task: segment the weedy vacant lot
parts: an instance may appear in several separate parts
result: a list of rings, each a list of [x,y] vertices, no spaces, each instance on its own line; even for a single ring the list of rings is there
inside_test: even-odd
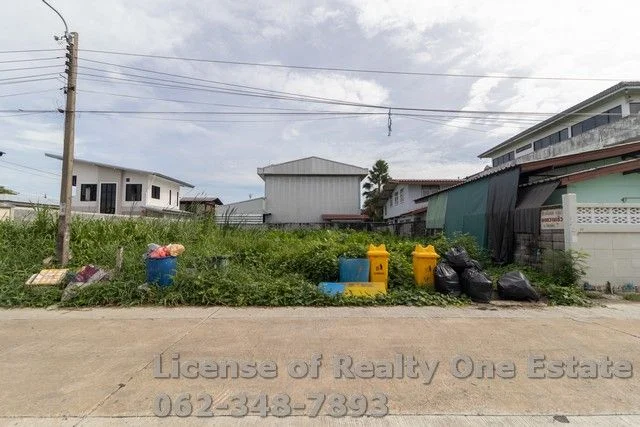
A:
[[[109,282],[85,289],[65,304],[75,306],[120,305],[173,305],[286,306],[396,305],[461,305],[470,301],[446,296],[415,287],[412,274],[411,253],[417,243],[434,245],[441,255],[454,245],[464,246],[472,257],[481,261],[494,278],[516,266],[491,267],[471,237],[406,239],[385,234],[334,230],[250,230],[227,226],[217,226],[209,219],[170,221],[131,218],[113,221],[78,219],[73,220],[71,247],[73,257],[69,266],[73,271],[88,263],[108,269],[114,268],[116,252],[120,246],[124,248],[124,267]],[[52,215],[42,210],[32,222],[0,221],[0,306],[8,307],[23,306],[43,307],[59,303],[62,290],[56,287],[30,287],[23,284],[34,273],[43,268],[42,260],[55,254],[56,223]],[[317,282],[338,280],[338,256],[364,257],[370,243],[379,244],[384,243],[390,253],[389,274],[389,294],[375,298],[328,297],[317,290]],[[139,286],[145,282],[145,266],[142,256],[146,251],[147,243],[182,243],[186,248],[185,253],[178,258],[178,270],[174,286],[164,289],[139,290]],[[582,292],[575,287],[559,285],[551,275],[545,275],[526,267],[525,272],[551,304],[587,304]],[[228,268],[218,270],[211,258],[224,255],[231,256]]]

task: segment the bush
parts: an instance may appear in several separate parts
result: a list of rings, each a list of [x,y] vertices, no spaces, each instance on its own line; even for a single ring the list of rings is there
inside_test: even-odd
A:
[[[549,276],[555,278],[556,283],[561,286],[572,286],[579,285],[580,280],[585,276],[586,260],[588,255],[582,252],[569,250],[565,251],[559,250],[547,250],[543,253],[542,262],[542,271]]]

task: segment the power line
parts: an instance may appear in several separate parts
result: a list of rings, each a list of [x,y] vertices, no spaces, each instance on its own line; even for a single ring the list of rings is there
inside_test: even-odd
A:
[[[233,65],[251,66],[318,71],[332,71],[377,74],[420,76],[447,77],[478,78],[512,79],[531,80],[581,81],[621,81],[626,79],[598,78],[561,77],[488,74],[443,73],[431,72],[419,72],[392,70],[337,67],[315,66],[308,66],[284,64],[273,64],[256,62],[195,58],[135,53],[92,49],[80,49],[84,52],[137,57],[210,63]]]
[[[129,98],[161,101],[178,103],[191,104],[204,105],[219,106],[233,108],[250,108],[272,110],[295,111],[312,111],[310,110],[276,107],[270,107],[246,105],[233,104],[219,103],[215,103],[200,101],[184,100],[163,98],[139,96],[122,94],[99,91],[87,90],[79,90],[79,92],[100,94],[112,96]]]
[[[266,123],[299,122],[305,122],[327,120],[333,120],[349,118],[358,118],[363,117],[358,115],[343,115],[345,116],[327,117],[298,118],[263,120],[220,120],[198,119],[184,119],[168,118],[150,117],[128,116],[121,117],[127,119],[144,120],[171,121],[193,123]],[[97,117],[106,118],[110,117],[109,115],[97,113]]]
[[[7,81],[17,80],[22,79],[26,79],[39,77],[55,75],[57,73],[45,73],[43,74],[39,74],[24,76],[19,76],[6,78],[2,78],[1,77],[0,82]]]
[[[327,101],[344,102],[344,101],[328,98],[296,93],[269,89],[246,85],[232,83],[200,78],[173,73],[169,73],[137,67],[128,66],[124,65],[107,62],[88,59],[83,59],[84,61],[139,71],[167,76],[198,81],[202,82],[211,83],[233,87],[244,89],[257,90],[257,91],[273,93],[283,95],[307,98]],[[119,74],[156,80],[167,81],[175,83],[189,84],[186,82],[177,82],[173,80],[154,79],[150,77],[129,74],[119,72]],[[110,72],[112,71],[81,66],[80,68],[84,68],[104,72]]]
[[[114,80],[117,82],[129,82],[127,84],[186,90],[192,90],[225,94],[291,101],[319,103],[334,105],[349,106],[365,108],[370,108],[399,111],[411,111],[458,114],[463,113],[481,115],[489,115],[528,116],[542,118],[556,115],[560,113],[538,112],[503,111],[487,110],[471,110],[424,108],[410,107],[397,107],[386,105],[365,104],[339,100],[322,100],[312,97],[306,98],[305,95],[289,96],[281,96],[245,91],[238,91],[234,90],[213,88],[209,86],[185,82],[176,82],[178,85],[137,80],[105,76],[87,73],[79,73],[79,75],[97,77],[102,80],[90,79],[86,79],[104,82],[106,80]],[[570,113],[562,115],[566,117],[592,116],[593,113]],[[142,77],[151,80],[167,80],[148,77]],[[601,113],[601,115],[618,115],[614,113]]]
[[[17,63],[28,62],[45,61],[59,59],[64,58],[60,56],[55,57],[37,58],[26,59],[8,60],[0,61],[0,64],[7,63]]]
[[[47,92],[55,90],[60,90],[58,89],[44,89],[46,90],[33,91],[16,93],[10,94],[0,95],[0,98],[7,97],[35,94]]]
[[[0,72],[10,72],[17,71],[32,70],[37,69],[54,68],[58,68],[64,66],[61,64],[57,64],[59,65],[49,65],[43,66],[25,67],[16,68],[4,69],[0,69]]]
[[[52,179],[57,181],[60,178],[56,177],[47,175],[39,173],[29,171],[17,168],[10,166],[4,165],[3,167],[9,170],[11,170],[17,172],[39,177],[39,178]]]
[[[13,162],[2,159],[0,159],[0,162],[19,167],[27,169],[38,172],[56,176],[60,176],[60,174],[36,168],[35,168],[25,165]]]
[[[53,52],[63,50],[59,48],[56,49],[37,49],[17,50],[12,50],[0,51],[0,54],[23,53],[27,53],[44,52]]]
[[[24,80],[20,81],[0,82],[0,85],[5,85],[16,84],[27,83],[43,81],[53,80],[57,79],[54,77],[50,77],[48,78],[43,78]]]

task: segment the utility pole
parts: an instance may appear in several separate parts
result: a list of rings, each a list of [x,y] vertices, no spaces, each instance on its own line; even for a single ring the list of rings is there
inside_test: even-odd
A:
[[[60,195],[60,206],[58,222],[58,229],[56,247],[56,256],[58,261],[61,266],[66,266],[69,259],[70,229],[72,198],[72,184],[74,153],[75,123],[77,66],[78,58],[78,32],[72,32],[65,35],[67,43],[67,59],[66,63],[67,67],[65,71],[68,76],[66,91],[66,100],[63,155],[62,166],[62,175]]]

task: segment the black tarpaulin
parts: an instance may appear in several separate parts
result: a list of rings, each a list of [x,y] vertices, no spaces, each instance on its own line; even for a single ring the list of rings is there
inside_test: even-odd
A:
[[[556,181],[548,183],[530,186],[521,190],[515,212],[514,223],[514,231],[517,233],[527,233],[537,235],[540,233],[540,212],[542,204],[545,202],[557,187],[559,183]]]
[[[493,261],[497,263],[507,263],[511,262],[513,258],[514,240],[514,213],[516,205],[518,190],[518,184],[520,172],[519,167],[491,177],[488,190],[487,203],[486,218],[488,241],[488,248],[491,254]]]

